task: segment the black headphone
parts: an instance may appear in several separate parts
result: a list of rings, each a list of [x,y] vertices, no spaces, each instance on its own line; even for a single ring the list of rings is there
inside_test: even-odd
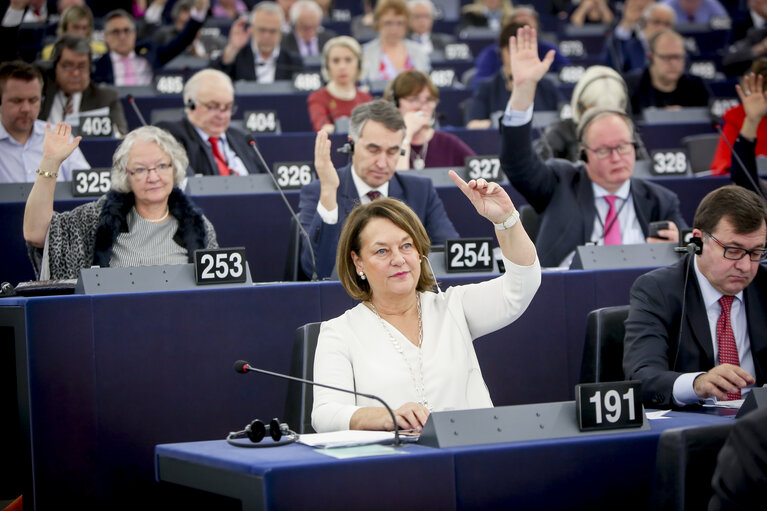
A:
[[[257,419],[246,426],[244,430],[229,433],[226,439],[229,444],[240,447],[271,447],[290,444],[297,440],[298,434],[291,430],[287,423],[280,423],[278,418],[273,418],[267,426],[261,420]],[[267,431],[274,442],[260,443],[265,438]],[[235,441],[244,438],[248,439],[251,443],[239,442]]]
[[[337,152],[341,154],[345,154],[350,155],[354,153],[354,141],[350,138],[343,146],[337,149]]]
[[[401,75],[397,75],[389,84],[384,91],[383,95],[383,99],[387,100],[393,103],[397,107],[399,107],[399,97],[395,94],[396,84],[397,86],[397,81]]]
[[[194,100],[195,99],[189,98],[185,104],[184,103],[185,108],[187,108],[191,110],[193,110],[196,108],[196,104]]]
[[[680,239],[679,246],[674,248],[674,252],[683,253],[695,254],[699,255],[703,253],[703,242],[701,238],[696,236],[692,236],[687,243],[682,239]]]
[[[579,155],[581,161],[588,162],[588,157],[587,152],[584,148],[584,136],[587,129],[590,124],[599,117],[606,115],[617,115],[624,119],[631,130],[634,137],[636,128],[630,116],[625,112],[620,110],[596,107],[589,109],[582,115],[576,131],[576,138],[581,147]],[[634,144],[636,148],[635,140]]]

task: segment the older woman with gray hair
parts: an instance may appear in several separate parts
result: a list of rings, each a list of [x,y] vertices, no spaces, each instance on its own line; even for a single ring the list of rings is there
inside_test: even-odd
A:
[[[47,125],[42,158],[33,187],[27,201],[23,225],[23,231],[36,274],[40,280],[77,278],[80,269],[94,266],[115,267],[176,264],[191,263],[195,249],[218,247],[214,228],[205,216],[177,186],[185,177],[188,160],[183,148],[169,133],[152,126],[138,128],[127,135],[114,154],[111,174],[112,190],[94,202],[82,205],[71,211],[59,213],[52,211],[56,178],[60,164],[79,144],[81,136],[71,140],[71,127],[62,122],[52,127]]]

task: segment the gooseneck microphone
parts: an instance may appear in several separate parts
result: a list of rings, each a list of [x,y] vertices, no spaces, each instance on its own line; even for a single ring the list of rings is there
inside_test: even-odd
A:
[[[148,125],[148,124],[136,104],[134,96],[131,94],[126,94],[126,98],[128,102],[139,119],[143,127]]]
[[[718,132],[721,140],[723,140],[730,150],[732,155],[739,165],[740,169],[747,178],[752,186],[754,192],[758,194],[763,200],[767,201],[767,197],[765,197],[761,189],[761,187],[756,181],[740,157],[734,149],[733,145],[729,141],[718,124],[715,123],[714,126]],[[730,172],[732,175],[732,168]]]
[[[379,402],[386,408],[389,413],[394,425],[394,446],[401,446],[399,434],[399,429],[395,415],[389,405],[380,397],[370,394],[363,393],[352,390],[337,387],[287,375],[253,367],[247,361],[239,360],[234,363],[234,368],[235,372],[240,373],[255,372],[302,383],[347,393],[375,400]]]
[[[266,163],[258,148],[255,140],[251,138],[249,144],[256,154],[261,164],[271,178],[287,208],[298,227],[301,233],[306,240],[307,246],[311,257],[312,269],[311,281],[313,282],[318,280],[316,260],[310,237],[302,225],[298,216],[295,211],[291,206],[277,180],[273,173]]]

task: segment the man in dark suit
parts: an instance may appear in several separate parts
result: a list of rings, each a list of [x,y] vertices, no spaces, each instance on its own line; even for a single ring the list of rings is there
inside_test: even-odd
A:
[[[229,125],[234,109],[234,91],[231,80],[225,73],[212,69],[204,69],[192,76],[185,85],[183,93],[186,117],[176,122],[160,122],[158,126],[170,132],[184,147],[189,158],[188,175],[245,175],[252,173],[264,172],[253,150],[249,145],[249,137],[245,132]]]
[[[551,51],[542,62],[538,57],[533,30],[526,26],[518,32],[517,39],[510,44],[514,81],[514,86],[502,124],[501,166],[511,182],[542,217],[536,245],[542,266],[569,266],[573,252],[577,246],[592,242],[599,244],[627,244],[678,240],[678,228],[687,226],[679,209],[679,200],[672,192],[660,186],[632,177],[636,157],[635,140],[631,119],[623,112],[593,108],[582,117],[577,133],[585,160],[576,163],[555,159],[542,162],[533,149],[531,139],[531,126],[533,103],[537,83],[546,73],[553,58]],[[669,228],[658,232],[663,239],[648,237],[650,221],[669,220]]]
[[[435,51],[444,53],[445,46],[455,42],[455,37],[449,34],[437,33],[432,32],[434,21],[434,6],[431,0],[412,0],[408,3],[410,10],[410,33],[409,37],[413,40],[421,44],[426,53],[430,54]]]
[[[623,366],[627,378],[641,380],[643,400],[648,407],[663,408],[696,404],[713,397],[719,400],[739,399],[749,386],[764,384],[767,377],[767,271],[759,264],[767,252],[767,206],[762,199],[750,190],[731,185],[712,191],[702,200],[695,214],[693,235],[699,239],[702,250],[688,255],[676,264],[655,270],[638,278],[632,287],[629,314],[626,323]]]
[[[283,9],[273,1],[263,1],[256,6],[252,13],[251,26],[246,28],[247,22],[242,17],[234,21],[229,32],[229,41],[220,58],[213,62],[214,67],[227,73],[233,81],[241,80],[256,81],[260,83],[271,83],[277,80],[290,80],[294,73],[303,70],[303,62],[300,56],[280,48],[281,30],[284,20]]]
[[[64,34],[54,44],[52,54],[53,68],[46,76],[43,98],[39,118],[53,124],[63,121],[69,115],[87,112],[107,107],[113,127],[123,136],[129,130],[117,89],[102,84],[98,85],[91,81],[91,57],[89,41],[83,37]]]
[[[323,30],[321,24],[323,12],[320,6],[313,0],[298,0],[290,9],[291,31],[283,36],[280,48],[294,54],[300,54],[302,58],[313,58],[317,61],[320,57],[325,43],[337,34],[331,30]]]
[[[378,100],[355,107],[352,112],[349,132],[352,162],[337,172],[330,158],[330,141],[325,131],[318,132],[315,150],[315,168],[319,179],[302,188],[300,198],[300,222],[309,235],[316,259],[316,272],[319,278],[327,277],[332,273],[340,232],[347,217],[357,203],[367,203],[382,196],[394,197],[402,200],[414,210],[424,225],[433,244],[442,244],[447,239],[459,237],[431,181],[427,178],[405,174],[395,174],[395,167],[401,153],[405,132],[405,123],[398,109],[389,101]],[[301,253],[301,265],[306,275],[311,275],[313,268],[309,246],[304,242]]]
[[[195,0],[195,6],[190,13],[190,17],[183,30],[167,44],[159,45],[152,40],[136,45],[136,27],[132,16],[126,11],[119,9],[111,12],[104,18],[104,39],[110,51],[96,62],[93,77],[94,81],[113,84],[119,86],[150,85],[153,79],[154,71],[182,53],[193,42],[207,15],[210,0]]]

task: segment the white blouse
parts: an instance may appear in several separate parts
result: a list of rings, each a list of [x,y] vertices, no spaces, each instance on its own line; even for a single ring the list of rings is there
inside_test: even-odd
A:
[[[481,372],[472,340],[511,324],[525,311],[540,285],[541,271],[538,259],[531,266],[519,266],[504,258],[506,274],[485,282],[448,288],[442,295],[431,292],[421,293],[423,332],[423,377],[426,397],[433,411],[493,407],[492,402]],[[420,402],[411,369],[419,379],[418,348],[384,319],[386,329],[368,307],[361,303],[340,316],[322,323],[314,363],[314,379],[318,382],[379,396],[394,410],[408,402]],[[349,429],[351,416],[361,407],[381,407],[380,402],[315,386],[311,423],[316,431],[323,432]],[[396,338],[409,362],[409,366],[392,344],[388,331]]]

